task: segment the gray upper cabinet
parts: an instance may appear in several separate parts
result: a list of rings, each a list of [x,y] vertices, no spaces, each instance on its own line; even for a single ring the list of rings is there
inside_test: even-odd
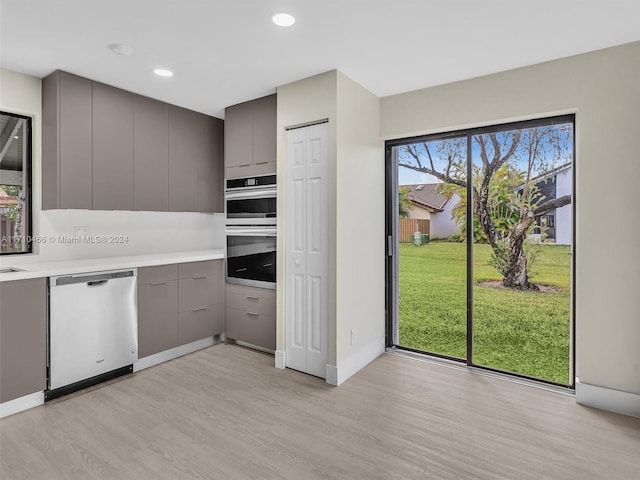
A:
[[[252,138],[253,150],[253,164],[259,167],[260,165],[271,164],[275,167],[276,162],[277,118],[277,98],[275,94],[252,101],[253,113],[253,134]],[[272,171],[264,173],[275,173],[275,170]]]
[[[134,94],[106,85],[94,82],[93,87],[93,210],[133,210],[134,206]]]
[[[277,98],[275,94],[248,102],[229,107],[225,111],[225,174],[227,178],[231,178],[276,173],[277,109]]]
[[[202,141],[206,134],[206,119],[204,115],[177,106],[169,106],[169,210],[180,212],[194,212],[199,211],[198,204],[198,169],[201,159],[206,156],[206,142]]]
[[[93,209],[93,167],[92,163],[93,147],[93,82],[89,80],[64,72],[57,71],[43,79],[43,93],[42,190],[42,209]]]
[[[219,119],[211,117],[206,117],[206,146],[203,157],[199,159],[198,172],[198,210],[201,212],[224,212],[223,194],[224,174],[223,162],[224,152],[223,148],[224,142],[224,122]]]
[[[134,169],[133,173],[134,187],[134,209],[149,211],[169,211],[169,189],[168,138],[168,104],[159,101],[136,95],[134,99]]]
[[[252,163],[253,148],[252,141],[252,107],[251,102],[248,102],[229,107],[225,111],[225,168],[240,167],[249,167]]]
[[[46,278],[0,282],[0,403],[42,391],[46,388],[46,361],[47,295]]]
[[[43,80],[43,157],[42,161],[43,209],[145,210],[150,211],[200,212],[223,212],[224,167],[223,154],[223,120],[154,100],[57,70]]]

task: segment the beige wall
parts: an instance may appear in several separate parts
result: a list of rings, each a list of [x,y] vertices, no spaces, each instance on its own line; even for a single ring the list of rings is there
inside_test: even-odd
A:
[[[419,206],[414,204],[409,212],[409,214],[408,218],[411,219],[424,219],[429,220],[431,215],[430,214],[429,210],[423,208]]]
[[[385,253],[383,240],[385,228],[385,200],[382,188],[385,180],[384,144],[379,136],[380,102],[379,98],[339,72],[338,76],[337,129],[337,209],[336,224],[337,246],[336,298],[337,320],[337,359],[338,365],[365,348],[384,341],[385,331]],[[351,329],[355,330],[355,343],[351,344]]]
[[[638,150],[640,99],[640,42],[630,44],[469,80],[384,98],[382,102],[381,134],[386,139],[572,112],[576,112],[577,144],[576,177],[576,267],[577,375],[583,383],[640,395],[640,305],[638,292],[640,287],[640,223],[638,219],[638,183],[640,179],[640,164]],[[593,218],[607,218],[607,232],[602,231],[600,222],[594,222]],[[614,204],[602,199],[614,194],[616,199]]]
[[[287,127],[309,123],[324,119],[329,119],[329,150],[330,164],[329,193],[329,211],[330,235],[328,364],[337,377],[331,380],[340,383],[383,350],[385,311],[384,301],[385,283],[384,242],[378,241],[384,234],[384,149],[379,135],[380,115],[380,103],[378,98],[339,72],[332,71],[287,85],[278,88],[278,212],[285,212]],[[278,295],[276,350],[285,351],[285,299],[286,287],[284,255],[277,255]],[[278,251],[286,251],[285,214],[278,215]],[[351,329],[355,329],[355,343],[351,344]],[[354,221],[353,212],[358,212],[358,222]]]
[[[329,152],[330,172],[335,173],[336,155],[337,75],[335,70],[283,86],[277,88],[277,154],[278,162],[277,173],[278,177],[277,204],[278,215],[277,224],[277,251],[286,252],[286,234],[285,225],[287,170],[286,166],[287,156],[287,135],[286,128],[326,119],[329,121]],[[286,291],[284,254],[277,255],[277,302],[276,351],[285,352],[285,295]],[[329,249],[330,253],[329,279],[335,278],[335,217],[336,205],[335,178],[329,178],[329,203],[330,243]],[[335,340],[335,292],[329,292],[329,328],[328,363],[335,366],[336,358]]]

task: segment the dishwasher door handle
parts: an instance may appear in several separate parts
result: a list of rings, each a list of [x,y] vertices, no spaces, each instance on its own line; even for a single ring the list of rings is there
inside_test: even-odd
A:
[[[96,287],[106,285],[108,282],[108,280],[99,280],[97,281],[91,281],[87,282],[87,286],[92,287]]]

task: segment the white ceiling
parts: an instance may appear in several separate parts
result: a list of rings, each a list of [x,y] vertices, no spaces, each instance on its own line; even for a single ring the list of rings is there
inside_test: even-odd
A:
[[[0,0],[0,66],[40,77],[60,69],[222,118],[224,107],[271,93],[277,86],[336,68],[377,95],[385,96],[509,69],[628,42],[640,40],[640,0],[538,0],[532,1],[496,0],[106,0]],[[272,13],[288,11],[298,19],[293,27],[283,28],[271,24]],[[107,46],[113,43],[127,43],[135,49],[132,57],[115,56]],[[159,66],[175,70],[173,79],[156,78],[150,71]]]

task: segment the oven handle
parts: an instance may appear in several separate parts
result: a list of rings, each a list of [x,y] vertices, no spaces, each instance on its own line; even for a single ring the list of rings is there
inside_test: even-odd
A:
[[[227,227],[224,233],[228,236],[260,236],[275,237],[278,231],[274,228],[262,228],[258,227],[248,228],[240,228],[236,229]]]
[[[225,201],[234,200],[252,199],[259,198],[277,198],[277,191],[275,187],[273,188],[261,188],[252,190],[240,191],[225,191]]]

